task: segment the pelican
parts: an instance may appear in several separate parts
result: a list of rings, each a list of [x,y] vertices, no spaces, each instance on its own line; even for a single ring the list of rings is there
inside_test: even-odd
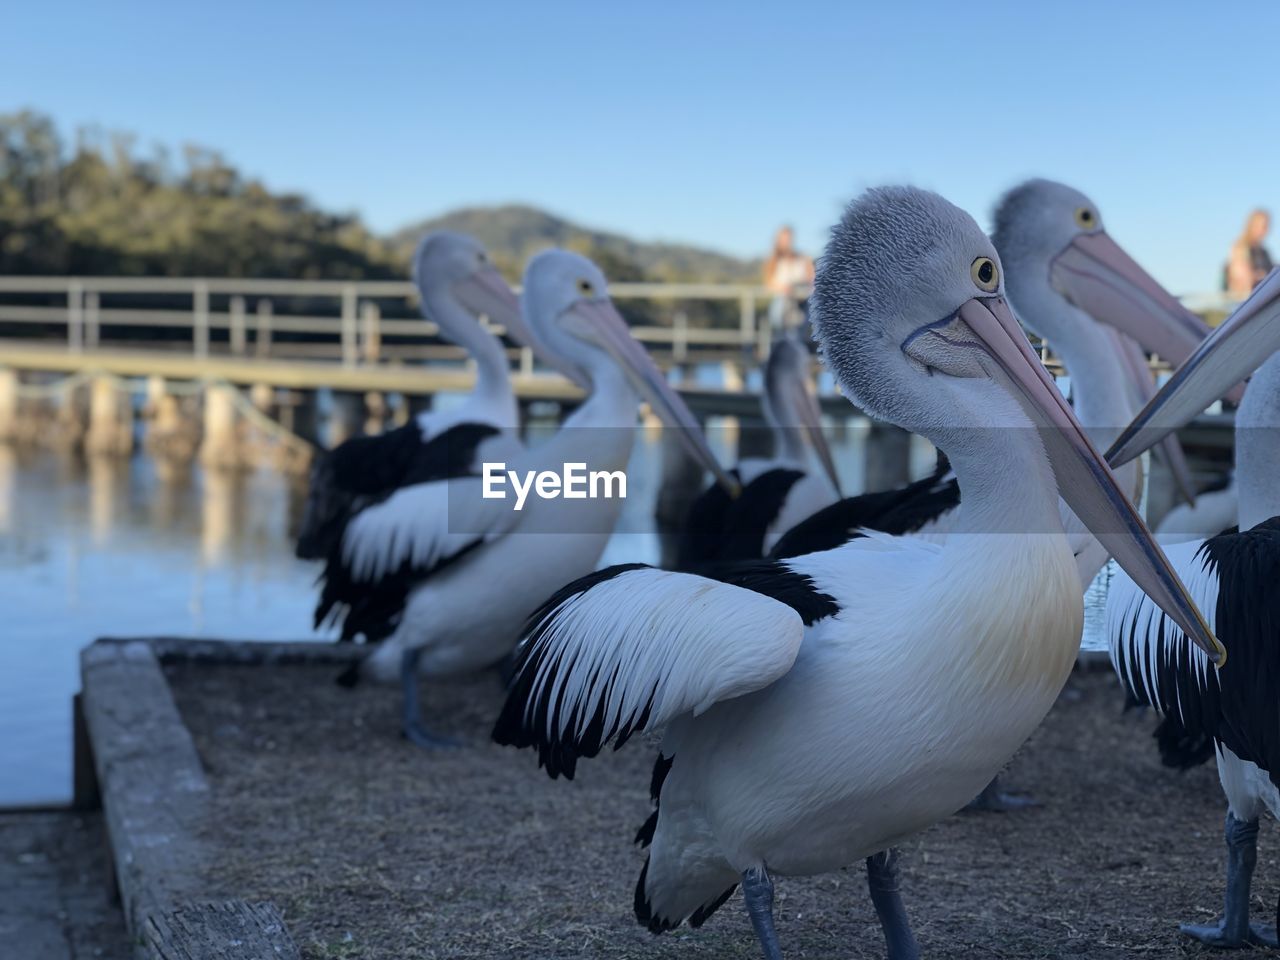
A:
[[[763,413],[773,439],[774,457],[741,459],[733,472],[743,486],[740,496],[730,497],[721,484],[714,483],[692,503],[679,544],[676,569],[688,570],[703,562],[758,558],[770,550],[784,531],[839,499],[839,479],[832,454],[822,430],[821,412],[810,376],[811,355],[807,346],[792,332],[775,340],[763,372]]]
[[[507,359],[500,341],[477,322],[478,314],[502,324],[513,339],[547,357],[523,320],[517,300],[476,239],[462,234],[439,230],[424,237],[414,255],[413,272],[424,314],[436,322],[444,339],[464,348],[477,367],[476,389],[464,404],[442,412],[425,411],[403,426],[377,436],[352,438],[320,456],[314,467],[295,553],[300,559],[322,559],[331,552],[351,517],[405,486],[469,473],[482,460],[504,460],[517,450],[518,409],[510,383]]]
[[[1208,742],[1216,753],[1219,777],[1228,803],[1225,830],[1227,857],[1224,912],[1215,924],[1182,924],[1185,934],[1214,947],[1278,945],[1275,927],[1249,922],[1249,903],[1259,817],[1265,810],[1280,815],[1280,559],[1280,351],[1280,270],[1274,271],[1174,376],[1119,438],[1109,455],[1118,463],[1131,459],[1169,430],[1187,421],[1269,356],[1249,383],[1236,415],[1236,476],[1238,483],[1238,528],[1206,539],[1182,542],[1169,547],[1169,558],[1233,654],[1229,666],[1213,671],[1176,625],[1169,622],[1126,576],[1112,580],[1105,616],[1113,665],[1130,696],[1172,719],[1186,743]]]
[[[497,477],[533,477],[577,465],[606,476],[611,486],[625,467],[633,444],[638,404],[643,398],[666,424],[677,430],[693,455],[728,484],[693,416],[628,329],[610,301],[604,276],[588,259],[556,249],[533,257],[524,274],[523,307],[536,339],[576,377],[591,385],[588,397],[549,441],[534,449],[517,451],[500,464],[485,463],[483,476],[458,477],[405,487],[353,517],[325,565],[315,623],[340,622],[343,637],[385,642],[344,680],[368,673],[384,679],[399,674],[403,686],[404,736],[424,748],[451,744],[424,725],[418,699],[418,671],[437,677],[465,673],[493,664],[513,649],[526,616],[557,587],[594,569],[623,504],[616,489],[599,497],[500,498]]]
[[[1027,328],[1053,345],[1071,376],[1074,410],[1093,442],[1109,443],[1153,392],[1153,383],[1141,347],[1186,353],[1191,339],[1186,331],[1208,329],[1167,293],[1107,234],[1097,205],[1081,191],[1053,181],[1034,178],[1011,189],[996,203],[993,240],[1005,264],[1009,301]],[[772,556],[793,556],[828,547],[864,527],[899,535],[911,533],[931,538],[944,537],[958,516],[959,486],[940,466],[934,475],[891,494],[872,494],[847,500],[812,517],[780,540]],[[1074,541],[1082,594],[1109,559],[1104,545],[1093,537],[1081,536]],[[1021,809],[1034,801],[1003,789],[993,780],[973,802],[976,809],[1005,811]],[[1174,435],[1164,438],[1160,448],[1183,489],[1190,488],[1189,472]],[[1143,481],[1134,464],[1116,472],[1129,499],[1137,501]],[[1067,512],[1066,522],[1071,533],[1084,534],[1080,523]]]
[[[1032,178],[1008,191],[995,205],[993,239],[1006,265],[1010,301],[1024,325],[1053,345],[1071,376],[1076,413],[1095,443],[1109,442],[1152,392],[1152,381],[1138,347],[1182,361],[1210,330],[1158,284],[1107,234],[1096,204],[1080,191],[1053,181]],[[782,558],[834,547],[865,527],[893,534],[944,535],[959,504],[959,485],[940,467],[934,475],[893,492],[878,492],[842,500],[789,531],[775,546],[772,556]],[[1094,545],[1080,561],[1082,581],[1086,587],[1107,558]],[[1182,485],[1190,485],[1184,461],[1173,437],[1162,447]],[[1141,487],[1136,469],[1130,468],[1122,479],[1133,497]]]
[[[893,960],[919,955],[898,891],[893,845],[964,806],[1009,758],[1051,707],[1074,662],[1084,612],[1074,557],[1060,518],[1057,489],[1134,576],[1215,660],[1226,655],[1030,347],[1007,304],[997,251],[969,216],[933,193],[901,187],[872,190],[850,205],[825,248],[812,299],[822,353],[847,395],[870,414],[925,436],[948,454],[963,495],[960,516],[944,544],[874,534],[804,558],[725,564],[714,579],[633,565],[610,568],[561,588],[533,617],[510,692],[493,734],[496,742],[535,749],[550,776],[574,776],[577,761],[637,732],[665,730],[652,784],[658,808],[636,837],[650,848],[634,896],[637,920],[655,932],[705,921],[741,883],[748,915],[767,960],[782,957],[772,915],[773,876],[822,874],[866,857],[871,896]]]

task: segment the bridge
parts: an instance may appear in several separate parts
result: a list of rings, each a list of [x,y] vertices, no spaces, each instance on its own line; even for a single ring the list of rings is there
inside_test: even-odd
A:
[[[131,448],[133,406],[121,400],[129,392],[145,392],[153,430],[176,437],[201,435],[207,462],[240,462],[235,434],[247,423],[289,453],[289,460],[304,464],[321,435],[331,442],[389,419],[386,397],[396,397],[399,420],[437,394],[469,391],[474,379],[461,350],[440,339],[438,328],[419,314],[416,286],[402,281],[199,278],[0,277],[0,440],[18,434],[18,406],[25,401],[62,399],[61,425],[100,453]],[[767,356],[773,334],[765,308],[772,295],[757,285],[702,283],[616,283],[609,288],[620,309],[661,321],[632,325],[632,331],[663,367],[681,369],[719,365],[723,388],[705,388],[684,378],[679,388],[698,417],[733,416],[749,424],[760,418],[759,396],[744,389],[745,376]],[[537,369],[530,350],[510,348],[514,390],[523,403],[574,404],[581,393],[559,375]],[[1189,307],[1216,322],[1234,306],[1218,294],[1184,297]],[[1231,439],[1222,422],[1201,422],[1194,436],[1201,445],[1219,449]],[[180,416],[181,396],[202,393],[202,429],[194,430]],[[820,400],[831,417],[843,420],[858,415],[841,396],[826,392]],[[333,395],[329,429],[320,431],[314,396],[323,389]],[[886,479],[905,470],[906,445],[886,439],[892,451]],[[716,319],[715,325],[690,323],[690,313]],[[1038,345],[1050,369],[1058,368],[1047,345]],[[76,404],[66,399],[83,388],[88,398]],[[45,430],[37,418],[27,432]]]

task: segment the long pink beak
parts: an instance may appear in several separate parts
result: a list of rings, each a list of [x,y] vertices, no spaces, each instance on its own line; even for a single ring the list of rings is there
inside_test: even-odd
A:
[[[1129,374],[1138,410],[1146,405],[1157,392],[1154,380],[1141,347],[1133,340],[1113,328],[1106,327],[1116,345],[1116,349]],[[1158,449],[1181,497],[1188,505],[1195,506],[1194,480],[1184,451],[1176,433],[1171,432],[1159,442]]]
[[[486,265],[455,285],[455,295],[472,312],[485,315],[491,320],[502,325],[506,333],[519,345],[530,348],[539,359],[568,378],[572,382],[585,389],[590,386],[584,374],[553,351],[535,334],[523,316],[519,300],[496,269]]]
[[[740,489],[738,482],[724,469],[711,449],[697,420],[678,393],[669,385],[665,377],[641,344],[633,337],[625,321],[608,299],[578,301],[571,309],[583,319],[595,342],[615,360],[639,393],[649,404],[657,416],[669,427],[676,430],[688,453],[699,463],[713,474],[720,485],[735,497]]]
[[[1212,330],[1170,294],[1103,231],[1078,236],[1053,259],[1050,270],[1052,284],[1066,299],[1100,322],[1108,324],[1135,340],[1146,351],[1157,354],[1173,365],[1181,364],[1195,351]],[[1233,385],[1226,398],[1237,403],[1243,392],[1243,386]]]
[[[1280,267],[1268,275],[1249,296],[1179,368],[1113,444],[1107,455],[1109,462],[1118,465],[1131,460],[1175,430],[1188,423],[1220,395],[1224,384],[1233,384],[1250,374],[1280,348]]]
[[[1219,667],[1225,662],[1226,652],[1099,452],[1095,449],[1072,410],[1033,351],[1003,297],[973,298],[961,306],[957,315],[996,362],[1001,373],[1039,429],[1057,480],[1059,492],[1082,522],[1134,580]]]

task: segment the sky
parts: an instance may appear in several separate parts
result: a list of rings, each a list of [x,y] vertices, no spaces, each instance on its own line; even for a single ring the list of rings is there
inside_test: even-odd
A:
[[[593,227],[758,256],[780,222],[794,223],[801,247],[818,252],[843,203],[868,186],[902,181],[938,190],[986,225],[1000,192],[1032,174],[1060,179],[1090,195],[1112,234],[1175,293],[1216,289],[1226,251],[1253,205],[1280,208],[1280,123],[1275,122],[1280,4],[1179,2],[965,3],[672,2],[367,2],[65,3],[54,0],[2,0],[0,9],[0,111],[28,107],[51,114],[67,135],[84,124],[137,133],[140,146],[194,143],[217,149],[244,172],[333,209],[358,212],[376,230],[388,230],[463,205],[525,201]]]

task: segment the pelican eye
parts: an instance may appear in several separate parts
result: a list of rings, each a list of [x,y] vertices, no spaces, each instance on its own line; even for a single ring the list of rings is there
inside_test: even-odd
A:
[[[1087,207],[1082,207],[1075,211],[1074,218],[1077,225],[1086,230],[1093,230],[1097,225],[1097,218],[1094,212]]]
[[[971,269],[971,277],[976,285],[985,292],[990,293],[995,291],[999,285],[999,275],[997,266],[990,257],[979,257],[972,262]]]
[[[595,291],[592,283],[585,279],[581,279],[577,282],[577,286],[580,293],[585,296],[589,296],[593,295]]]

